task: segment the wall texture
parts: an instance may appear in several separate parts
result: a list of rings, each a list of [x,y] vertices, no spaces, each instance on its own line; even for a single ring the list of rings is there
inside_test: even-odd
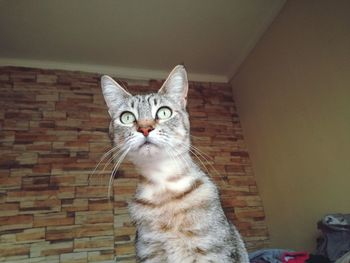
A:
[[[326,214],[338,212],[349,213],[350,205],[349,189],[350,181],[349,173],[350,169],[350,102],[350,28],[350,1],[309,0],[311,1],[294,0],[288,2],[246,61],[232,83],[249,150],[251,154],[258,183],[264,202],[272,242],[272,246],[313,251],[316,245],[315,239],[318,233],[315,223]]]
[[[107,199],[107,186],[112,167],[108,167],[103,171],[104,163],[100,166],[95,175],[89,180],[89,176],[101,157],[111,146],[108,134],[109,117],[99,87],[99,75],[75,72],[5,67],[0,69],[0,129],[0,261],[27,262],[29,257],[34,262],[111,262],[115,258],[120,262],[134,262],[134,246],[135,230],[128,216],[127,202],[132,197],[137,181],[137,174],[129,163],[125,163],[117,174],[113,189],[112,200]],[[213,158],[210,162],[222,176],[219,176],[208,166],[213,178],[221,188],[222,202],[227,216],[239,227],[250,251],[267,245],[268,236],[263,207],[258,192],[249,157],[243,140],[242,131],[232,96],[231,85],[204,83],[191,83],[189,98],[189,110],[191,117],[193,144]],[[124,83],[131,92],[146,92],[158,90],[161,82],[151,81],[145,86],[132,84],[130,80]]]

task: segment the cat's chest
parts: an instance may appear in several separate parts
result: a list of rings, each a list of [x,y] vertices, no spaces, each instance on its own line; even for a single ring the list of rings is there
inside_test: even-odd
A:
[[[212,206],[212,201],[215,195],[215,190],[210,183],[203,181],[203,179],[196,179],[186,183],[183,181],[183,187],[180,192],[168,190],[161,192],[155,191],[152,196],[152,188],[148,189],[146,188],[136,194],[129,207],[130,213],[133,219],[137,224],[148,225],[154,228],[158,227],[162,230],[170,228],[172,229],[180,227],[185,228],[193,225],[193,221],[200,221],[204,216],[208,214],[208,207]]]
[[[141,208],[138,203],[135,207],[137,209],[131,209],[131,216],[136,222],[139,227],[143,232],[152,233],[163,236],[183,236],[189,234],[190,236],[194,229],[199,227],[200,220],[203,216],[203,212],[187,209],[183,209],[178,206],[174,204],[168,204],[160,208],[152,207],[147,208],[149,209]]]

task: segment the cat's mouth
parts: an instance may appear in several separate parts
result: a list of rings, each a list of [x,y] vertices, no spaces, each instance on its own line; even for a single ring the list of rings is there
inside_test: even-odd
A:
[[[153,146],[151,145],[155,145],[155,144],[151,142],[146,140],[144,143],[139,146],[139,148],[148,147]]]

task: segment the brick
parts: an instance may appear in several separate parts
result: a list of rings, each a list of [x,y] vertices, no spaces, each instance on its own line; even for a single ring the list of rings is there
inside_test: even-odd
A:
[[[77,140],[78,132],[77,130],[61,130],[56,129],[52,130],[47,130],[46,133],[48,135],[55,136],[55,142],[62,142],[73,141]]]
[[[57,77],[58,79],[57,75],[53,74],[38,74],[37,77],[37,82],[40,83],[45,83],[52,84],[57,82]]]
[[[131,219],[128,213],[124,214],[119,214],[115,215],[114,220],[114,226],[118,228],[121,227],[130,226]]]
[[[44,119],[49,120],[62,120],[66,119],[67,115],[66,112],[62,111],[44,111],[43,114]]]
[[[124,226],[122,227],[120,227],[116,228],[114,232],[115,232],[115,236],[127,236],[134,235],[136,231],[135,227],[131,226],[126,227]]]
[[[111,147],[111,140],[108,134],[104,132],[100,132],[96,131],[95,132],[89,131],[91,132],[85,131],[81,131],[79,134],[79,140],[82,141],[86,141],[94,143],[101,147],[107,147],[102,150],[110,149]],[[104,146],[100,146],[100,144],[102,145]]]
[[[55,263],[59,263],[59,255],[52,255],[54,256],[40,257],[31,258],[29,259],[28,257],[20,258],[16,258],[10,257],[12,258],[7,258],[8,262],[15,263],[29,263],[27,262],[34,263],[48,263],[46,262]]]
[[[35,81],[36,79],[36,74],[32,72],[22,72],[18,71],[20,72],[12,72],[10,76],[13,81]]]
[[[88,183],[88,179],[89,175],[88,174],[84,174],[84,172],[76,172],[75,174],[69,175],[54,175],[50,177],[50,181],[52,185],[63,186],[80,186],[87,185]]]
[[[9,244],[13,243],[12,244],[16,243],[16,234],[17,230],[15,231],[7,231],[2,233],[4,234],[0,235],[0,244]],[[0,258],[1,260],[1,256]]]
[[[59,99],[59,97],[57,93],[53,93],[49,94],[42,94],[36,95],[36,101],[58,101]]]
[[[14,191],[8,192],[7,198],[7,202],[25,201],[36,200],[43,200],[53,198],[64,199],[69,198],[73,198],[75,194],[75,190],[74,187],[60,187],[59,189],[55,190],[39,190],[33,191],[29,190],[21,191]]]
[[[2,189],[17,189],[21,188],[21,178],[19,177],[4,177],[0,178],[0,184]]]
[[[95,152],[103,153],[103,154],[107,152],[111,149],[111,146],[105,143],[90,143],[89,146],[90,151]]]
[[[44,152],[49,151],[52,149],[52,143],[50,142],[34,142],[31,144],[26,146],[26,149],[30,151]]]
[[[96,164],[91,162],[81,162],[77,163],[75,158],[67,158],[67,162],[63,163],[58,163],[60,164],[54,163],[52,165],[52,169],[60,169],[63,171],[77,171],[77,170],[81,171],[85,170],[86,171],[90,171],[90,172],[94,170]]]
[[[0,135],[0,142],[2,143],[6,142],[10,142],[13,143],[15,138],[15,132],[13,131],[2,131]]]
[[[114,251],[112,250],[109,250],[105,251],[94,251],[88,252],[88,260],[91,262],[101,262],[99,261],[106,262],[115,262],[114,259]]]
[[[48,188],[50,181],[50,179],[48,175],[44,176],[34,176],[22,177],[22,189],[27,189],[31,190],[38,189],[44,189]]]
[[[81,187],[78,187],[76,191],[76,197],[81,198],[107,198],[108,190],[107,185],[106,187],[96,186],[85,186]]]
[[[246,218],[264,218],[265,216],[263,209],[260,207],[255,207],[251,208],[245,208],[237,209],[236,212],[237,217]]]
[[[67,101],[73,104],[76,103],[82,102],[84,103],[88,102],[86,103],[92,102],[93,95],[89,94],[69,94],[61,93],[60,99],[62,100],[60,101]]]
[[[0,217],[0,231],[11,230],[18,229],[31,228],[33,225],[33,217],[30,215],[18,215],[14,216],[10,216]]]
[[[68,226],[48,226],[46,232],[46,240],[51,241],[63,240],[74,239],[76,236],[77,238],[77,230],[81,228],[81,226],[77,225],[70,225]]]
[[[28,255],[30,250],[29,246],[20,245],[16,244],[12,244],[10,245],[1,245],[0,248],[0,258],[5,257],[13,256]],[[7,262],[9,262],[8,260]]]
[[[78,224],[92,224],[105,223],[109,223],[113,222],[113,211],[111,210],[109,211],[86,211],[76,212],[75,215],[75,223]]]
[[[18,213],[19,208],[19,204],[17,203],[0,203],[0,206],[1,216],[10,216],[17,215]]]
[[[133,243],[127,243],[123,244],[118,244],[115,249],[116,256],[117,255],[135,255],[135,248]]]
[[[11,119],[3,121],[3,126],[2,130],[7,131],[25,131],[29,130],[29,121],[27,120],[16,120]]]
[[[35,215],[34,217],[34,221],[33,226],[36,227],[49,226],[56,225],[54,226],[66,225],[70,225],[74,224],[74,217],[70,217],[64,212],[60,213],[40,214]]]
[[[29,120],[27,119],[34,120],[39,120],[42,118],[42,114],[40,111],[32,110],[7,110],[4,116],[7,119],[13,119],[11,118],[18,120]]]
[[[38,120],[36,121],[31,121],[30,120],[29,125],[32,130],[34,130],[42,128],[55,128],[55,123],[54,121]]]
[[[0,81],[2,82],[9,81],[10,80],[10,76],[9,73],[1,72],[0,75]]]
[[[116,262],[127,263],[132,263],[136,262],[136,256],[134,255],[125,255],[127,256],[122,255],[120,256],[116,256]]]
[[[113,211],[113,208],[114,202],[112,202],[108,199],[100,200],[89,200],[88,203],[88,210],[91,211],[102,211],[106,210],[109,211]]]
[[[51,170],[51,165],[47,164],[48,165],[41,164],[39,165],[37,165],[33,167],[32,172],[35,174],[41,175],[45,174],[49,174]]]
[[[79,238],[74,240],[74,251],[81,251],[102,250],[113,250],[114,248],[114,237],[113,235],[111,236],[94,237],[88,238]]]
[[[55,212],[59,212],[61,209],[61,200],[57,199],[46,199],[48,200],[21,201],[20,204],[18,211],[21,214],[31,214],[42,213]]]
[[[239,200],[231,198],[222,198],[221,201],[223,208],[230,207],[245,207],[247,206],[247,202],[244,200]]]
[[[84,263],[89,262],[86,260],[88,260],[87,256],[87,252],[78,252],[74,253],[65,253],[60,255],[60,263]]]
[[[73,212],[90,210],[89,207],[88,200],[86,199],[66,199],[62,200],[62,211]]]
[[[30,256],[33,257],[56,255],[58,255],[64,253],[68,253],[73,251],[73,242],[71,241],[57,242],[53,243],[44,241],[46,242],[43,242],[33,243],[30,248]]]
[[[19,162],[19,163],[23,165],[28,164],[36,164],[38,160],[38,154],[33,152],[26,152],[24,153],[23,153],[15,159]]]
[[[112,235],[113,233],[113,224],[111,223],[101,223],[99,224],[89,224],[83,225],[78,229],[76,231],[76,236],[79,237],[88,237],[101,236]]]
[[[16,234],[16,242],[19,243],[31,243],[35,242],[44,241],[45,239],[45,228],[32,228],[30,229],[25,229],[23,232]]]
[[[88,151],[89,149],[89,143],[85,142],[86,141],[82,141],[76,140],[78,141],[72,141],[66,142],[64,143],[64,147],[69,148],[71,152],[72,151]]]

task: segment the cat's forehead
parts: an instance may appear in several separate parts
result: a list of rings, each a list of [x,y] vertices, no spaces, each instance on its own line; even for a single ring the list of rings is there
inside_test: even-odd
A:
[[[151,94],[139,95],[130,96],[126,102],[126,105],[131,108],[137,110],[146,110],[152,108],[158,108],[162,106],[166,106],[174,108],[176,107],[176,103],[166,96],[156,93],[149,93]]]
[[[138,118],[153,118],[155,114],[155,111],[160,107],[164,105],[172,106],[170,105],[169,105],[169,101],[161,95],[156,93],[151,93],[149,94],[139,95],[135,95],[130,97],[125,100],[123,107],[120,108],[121,111],[126,110],[128,110],[132,112],[138,116]]]
[[[135,95],[129,98],[128,104],[133,108],[136,107],[147,107],[156,106],[163,102],[163,97],[156,93],[149,93],[151,94]]]

